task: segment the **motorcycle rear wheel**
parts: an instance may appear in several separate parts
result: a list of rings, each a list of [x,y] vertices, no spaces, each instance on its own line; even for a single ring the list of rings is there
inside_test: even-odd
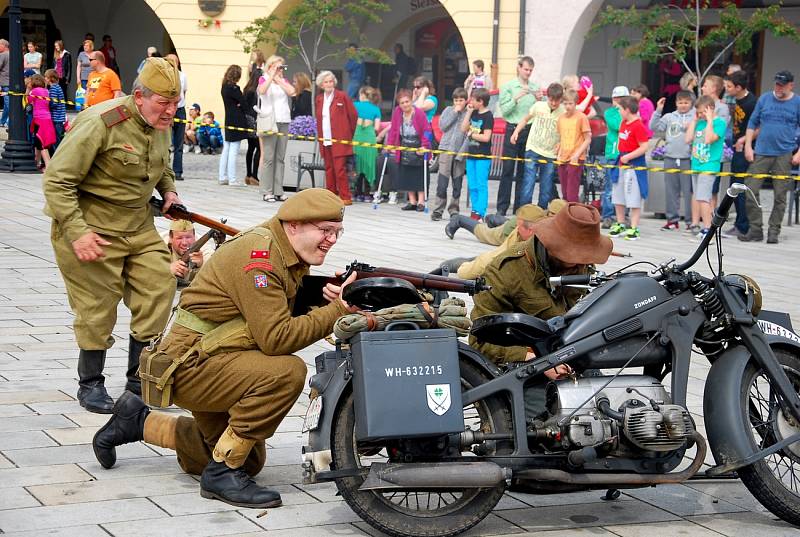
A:
[[[758,501],[772,513],[787,522],[800,526],[800,458],[797,444],[794,444],[751,465],[737,470],[742,482]],[[750,434],[750,439],[756,449],[762,449],[799,431],[795,426],[788,432],[769,379],[761,368],[752,360],[744,372],[741,385],[742,409],[746,427]],[[776,356],[796,390],[800,393],[800,357],[784,350],[773,349]]]
[[[358,491],[365,478],[363,476],[336,479],[337,487],[343,498],[358,516],[375,528],[389,535],[397,537],[449,537],[470,529],[486,517],[501,499],[505,490],[505,483],[486,489],[467,489],[440,491],[406,491],[400,492]],[[366,467],[376,454],[374,449],[359,450],[354,435],[355,420],[352,393],[338,409],[334,419],[334,436],[332,455],[336,468]],[[466,424],[469,419],[472,425],[478,425],[481,431],[496,433],[511,431],[511,418],[507,403],[502,397],[491,397],[464,408]],[[474,366],[463,361],[461,365],[462,389],[475,386],[489,379]],[[494,447],[494,453],[510,452],[509,443],[499,442]]]

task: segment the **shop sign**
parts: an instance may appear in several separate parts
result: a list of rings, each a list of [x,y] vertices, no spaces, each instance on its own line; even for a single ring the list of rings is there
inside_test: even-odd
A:
[[[422,9],[441,6],[440,0],[410,0],[410,11],[413,12]]]

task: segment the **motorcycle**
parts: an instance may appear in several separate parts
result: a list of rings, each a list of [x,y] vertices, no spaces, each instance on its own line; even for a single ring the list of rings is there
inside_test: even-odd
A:
[[[451,536],[471,528],[491,512],[507,488],[545,493],[632,488],[683,482],[698,476],[710,446],[716,465],[704,473],[708,476],[736,475],[769,512],[792,524],[800,526],[800,341],[787,315],[760,311],[760,291],[752,278],[723,272],[720,229],[735,198],[748,190],[743,184],[732,184],[714,215],[710,231],[685,263],[666,262],[649,270],[552,278],[551,285],[583,285],[592,289],[564,315],[545,321],[519,312],[491,315],[474,320],[471,332],[479,341],[532,348],[537,359],[500,368],[446,330],[416,330],[390,325],[385,332],[364,332],[316,358],[316,373],[310,381],[313,397],[304,423],[309,442],[302,450],[305,483],[334,481],[343,499],[363,520],[384,533],[397,536]],[[712,364],[705,382],[703,410],[707,442],[687,408],[687,390],[693,347]],[[544,412],[531,416],[525,412],[525,389],[541,381],[546,370],[563,363],[585,374],[546,383]],[[713,277],[690,270],[705,253]],[[716,235],[717,267],[711,265],[709,250]]]

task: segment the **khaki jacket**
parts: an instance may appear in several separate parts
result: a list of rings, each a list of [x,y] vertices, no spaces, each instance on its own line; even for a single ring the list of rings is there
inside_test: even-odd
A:
[[[515,228],[499,246],[487,252],[481,254],[471,261],[464,262],[458,269],[457,274],[458,278],[467,279],[474,279],[483,276],[487,266],[497,257],[502,254],[508,249],[521,241],[518,233]]]
[[[257,227],[246,231],[227,241],[206,261],[190,286],[181,292],[180,307],[207,321],[221,323],[242,315],[258,348],[267,355],[287,355],[298,351],[332,333],[333,326],[337,318],[348,313],[340,301],[336,301],[296,317],[292,317],[292,309],[303,277],[309,273],[309,265],[297,257],[278,219],[273,218]]]
[[[484,273],[487,283],[492,286],[491,290],[479,293],[474,298],[474,307],[470,315],[473,321],[482,316],[499,313],[523,313],[536,316],[544,320],[563,314],[574,305],[583,294],[582,290],[567,288],[550,289],[549,280],[551,271],[547,263],[547,253],[543,246],[533,237],[527,241],[518,243],[497,257],[487,267]],[[502,346],[478,342],[474,336],[470,336],[469,343],[490,359],[497,362],[521,361],[525,360],[528,349],[520,346]],[[583,267],[579,273],[586,273],[588,267]]]
[[[169,162],[170,131],[157,131],[146,123],[136,107],[132,95],[100,103],[80,113],[55,154],[43,177],[43,190],[46,202],[44,212],[55,221],[69,240],[74,241],[90,231],[109,236],[124,236],[135,235],[153,227],[153,212],[148,202],[155,188],[162,196],[167,192],[175,192],[174,175]]]

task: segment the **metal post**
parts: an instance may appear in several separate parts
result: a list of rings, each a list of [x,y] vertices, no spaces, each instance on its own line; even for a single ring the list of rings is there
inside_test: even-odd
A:
[[[21,11],[18,0],[11,0],[8,11],[9,21],[9,48],[10,92],[9,136],[0,159],[0,171],[19,173],[38,172],[34,158],[33,146],[28,139],[26,131],[27,124],[22,104],[22,95],[25,91],[23,80],[22,50],[23,40],[21,29]]]

